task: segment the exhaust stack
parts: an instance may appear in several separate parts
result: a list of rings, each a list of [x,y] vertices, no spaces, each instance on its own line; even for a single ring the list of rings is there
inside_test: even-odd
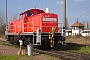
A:
[[[50,10],[47,6],[46,11],[47,14],[48,12],[49,14]]]

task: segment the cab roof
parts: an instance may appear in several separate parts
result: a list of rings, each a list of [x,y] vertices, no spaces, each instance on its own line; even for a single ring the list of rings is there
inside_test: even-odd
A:
[[[44,13],[46,12],[40,9],[34,8],[35,9],[31,9],[24,12],[20,14],[20,15],[24,14],[28,12],[39,12]]]

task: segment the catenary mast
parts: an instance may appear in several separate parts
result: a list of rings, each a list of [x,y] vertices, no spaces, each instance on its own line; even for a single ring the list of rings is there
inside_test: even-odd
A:
[[[66,26],[66,0],[63,0],[63,13],[62,26],[62,34],[63,38],[62,43],[63,44],[67,43],[65,42],[66,40],[66,30],[65,32]]]
[[[8,10],[7,12],[8,9],[7,4],[8,6],[7,1],[7,0],[6,1],[6,34],[8,31]]]

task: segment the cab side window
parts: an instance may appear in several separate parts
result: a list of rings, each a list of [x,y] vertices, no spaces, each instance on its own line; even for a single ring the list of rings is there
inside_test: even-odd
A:
[[[37,12],[37,14],[41,14],[41,12]]]
[[[33,16],[33,12],[28,12],[27,11],[26,16]]]

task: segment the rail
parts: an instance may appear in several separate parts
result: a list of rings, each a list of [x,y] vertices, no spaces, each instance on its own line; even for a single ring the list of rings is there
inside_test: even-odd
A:
[[[89,60],[90,58],[90,56],[87,54],[80,53],[76,52],[67,51],[63,51],[59,50],[61,51],[55,50],[48,50],[46,51],[42,50],[34,49],[34,52],[42,54],[45,54],[53,56],[61,59],[62,60]]]

